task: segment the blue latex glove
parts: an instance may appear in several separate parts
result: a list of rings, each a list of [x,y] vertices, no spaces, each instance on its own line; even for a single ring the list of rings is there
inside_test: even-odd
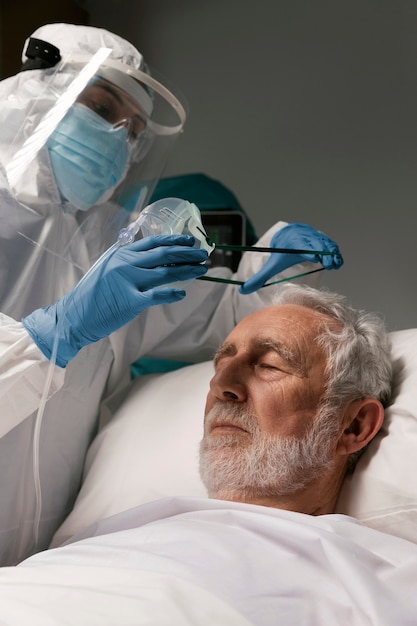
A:
[[[326,270],[339,269],[343,264],[343,259],[336,243],[324,234],[305,224],[293,223],[284,227],[274,234],[269,247],[274,248],[286,248],[304,250],[324,251],[333,253],[329,255],[313,254],[271,253],[263,267],[239,288],[240,293],[249,294],[261,288],[267,281],[292,265],[307,261],[314,263],[321,263]]]
[[[58,344],[56,362],[60,367],[65,367],[81,348],[108,335],[132,320],[143,310],[151,306],[179,301],[185,297],[185,291],[177,288],[154,289],[168,283],[193,279],[206,273],[208,267],[200,264],[207,260],[207,251],[192,247],[195,239],[189,235],[166,235],[145,238],[131,244],[118,248],[109,256],[103,255],[103,261],[80,281],[73,290],[52,305],[35,311],[21,320],[27,331],[47,358],[51,358],[55,337],[58,333]]]

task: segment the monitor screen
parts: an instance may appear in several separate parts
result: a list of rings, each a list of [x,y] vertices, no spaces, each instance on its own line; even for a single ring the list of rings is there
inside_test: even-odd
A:
[[[215,244],[232,245],[245,245],[246,241],[246,219],[244,214],[237,211],[221,210],[219,211],[201,211],[201,219],[208,236]],[[234,273],[238,266],[242,253],[239,251],[222,250],[215,248],[209,259],[209,266],[215,267],[220,266],[225,266],[231,268]]]

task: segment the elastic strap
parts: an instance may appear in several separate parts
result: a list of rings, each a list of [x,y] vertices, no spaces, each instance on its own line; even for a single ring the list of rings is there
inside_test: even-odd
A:
[[[211,245],[215,245],[216,250],[217,249],[233,251],[250,252],[277,253],[303,254],[316,255],[326,255],[341,256],[340,254],[327,251],[320,251],[296,249],[276,248],[250,246],[246,246],[219,244],[215,244],[207,237],[205,237],[208,244]],[[262,288],[277,284],[283,282],[303,277],[323,270],[326,268],[322,267],[296,275],[280,279],[263,285]],[[196,279],[227,284],[244,285],[244,281],[239,281],[231,279],[225,279],[217,277],[205,276],[201,276]]]
[[[341,256],[340,253],[336,253],[328,251],[320,251],[300,249],[276,248],[263,247],[253,246],[245,246],[222,244],[215,244],[213,241],[206,237],[206,240],[209,245],[214,245],[216,249],[245,252],[248,251],[252,252],[279,253],[305,254],[316,255],[326,255]]]
[[[307,272],[288,277],[283,278],[269,283],[264,284],[261,288],[267,287],[273,285],[283,282],[300,278],[326,269],[322,267]],[[228,284],[243,285],[245,281],[241,281],[230,279],[225,279],[218,277],[214,277],[205,275],[203,276],[197,277],[197,280],[201,280],[214,282]]]

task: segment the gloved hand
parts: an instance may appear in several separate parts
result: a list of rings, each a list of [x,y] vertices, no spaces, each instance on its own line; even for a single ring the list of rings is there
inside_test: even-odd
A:
[[[249,294],[259,289],[271,278],[291,266],[306,261],[314,263],[321,263],[326,270],[339,269],[343,264],[343,259],[336,243],[324,234],[305,224],[293,223],[285,226],[274,234],[269,247],[274,248],[284,248],[331,252],[331,254],[311,254],[281,253],[277,252],[271,253],[263,267],[239,288],[240,293]]]
[[[151,306],[179,301],[185,297],[185,291],[177,288],[154,289],[168,283],[193,279],[206,273],[208,267],[200,264],[207,259],[207,251],[193,247],[194,237],[187,235],[166,235],[145,238],[131,244],[118,248],[109,256],[103,255],[103,259],[90,274],[86,275],[75,287],[72,291],[50,306],[36,310],[22,320],[24,327],[47,358],[51,358],[56,333],[58,337],[56,363],[63,368],[76,355],[81,348],[108,335],[133,319],[143,310]]]

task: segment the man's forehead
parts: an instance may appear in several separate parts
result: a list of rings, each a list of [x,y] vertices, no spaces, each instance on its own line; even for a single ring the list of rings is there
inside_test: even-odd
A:
[[[296,304],[280,304],[266,307],[249,315],[241,320],[236,326],[234,330],[231,334],[235,331],[243,331],[249,334],[253,333],[255,335],[257,331],[261,329],[273,333],[274,331],[279,332],[284,329],[289,325],[296,328],[300,331],[309,331],[313,332],[317,330],[321,322],[325,319],[325,315],[310,308]]]
[[[237,353],[243,351],[253,355],[273,351],[279,354],[301,371],[306,372],[319,358],[320,362],[325,355],[315,340],[320,331],[321,324],[328,316],[309,308],[300,305],[284,304],[267,307],[247,316],[238,323],[215,354],[215,363],[225,356],[232,356]]]
[[[285,346],[287,350],[294,352],[304,352],[314,348],[318,349],[315,340],[320,331],[323,322],[327,316],[304,306],[288,304],[270,306],[249,315],[240,321],[226,339],[224,344],[236,346],[252,347],[255,349],[259,346],[268,344]]]

